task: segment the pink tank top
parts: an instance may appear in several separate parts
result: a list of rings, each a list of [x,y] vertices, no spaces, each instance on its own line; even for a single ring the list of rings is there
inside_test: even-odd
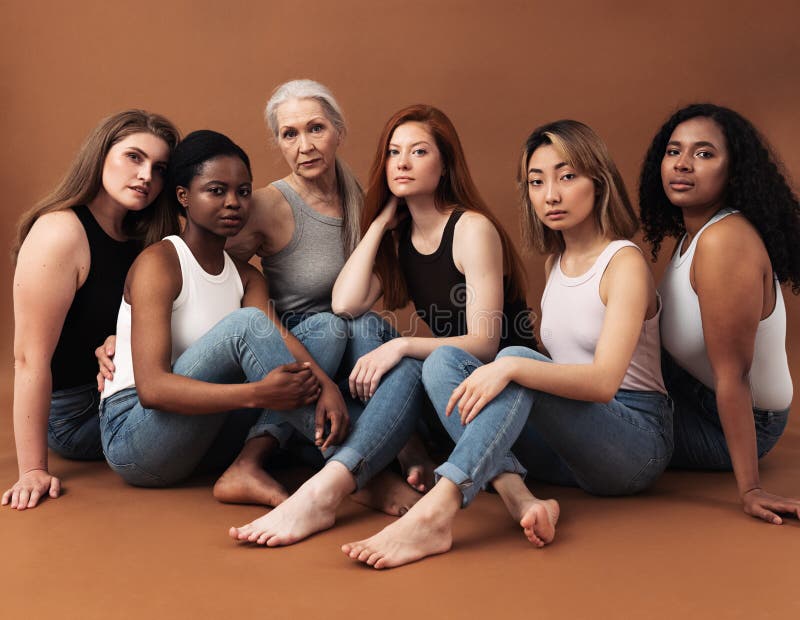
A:
[[[557,256],[552,267],[542,298],[541,340],[554,362],[565,364],[588,364],[593,362],[595,351],[602,328],[606,309],[600,298],[599,288],[602,277],[610,261],[619,250],[628,246],[640,249],[632,242],[625,239],[610,242],[589,270],[577,277],[568,277],[562,272],[560,265],[561,255]],[[621,389],[640,391],[652,391],[666,393],[661,372],[659,322],[661,303],[658,299],[658,310],[654,316],[643,323],[638,343],[621,385]]]

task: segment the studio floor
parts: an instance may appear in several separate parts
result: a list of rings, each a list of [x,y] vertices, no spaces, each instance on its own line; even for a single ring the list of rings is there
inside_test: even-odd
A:
[[[353,563],[338,550],[342,543],[366,537],[390,522],[390,518],[348,501],[341,507],[336,527],[295,546],[271,549],[238,544],[227,537],[228,527],[245,523],[264,512],[261,507],[222,505],[212,498],[209,480],[198,480],[174,490],[145,490],[128,487],[102,463],[69,462],[52,455],[51,468],[63,478],[64,496],[22,513],[0,509],[2,617],[39,619],[218,618],[570,618],[797,618],[800,614],[797,561],[800,556],[800,523],[791,519],[778,528],[746,517],[738,508],[733,477],[729,474],[668,472],[649,493],[630,498],[596,498],[574,489],[537,486],[538,493],[560,499],[563,510],[555,543],[541,550],[533,548],[507,514],[498,496],[483,493],[458,519],[452,552],[398,569],[378,571]],[[800,424],[795,417],[777,448],[761,462],[763,486],[784,494],[800,494]],[[6,489],[17,477],[9,414],[0,426],[0,476]],[[4,379],[0,396],[4,411],[11,411],[11,376]]]

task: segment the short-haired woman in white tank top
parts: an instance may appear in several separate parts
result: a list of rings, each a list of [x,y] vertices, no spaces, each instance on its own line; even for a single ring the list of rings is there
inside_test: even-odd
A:
[[[800,501],[767,493],[760,484],[758,460],[774,446],[786,426],[793,390],[785,348],[786,314],[780,284],[790,284],[795,293],[800,292],[800,206],[755,127],[736,112],[711,104],[693,104],[678,111],[659,129],[647,153],[641,174],[640,203],[645,239],[653,244],[654,259],[667,235],[679,239],[659,289],[663,298],[662,333],[665,383],[675,403],[673,467],[733,471],[745,513],[775,524],[783,523],[778,513],[800,514]]]
[[[546,263],[548,281],[542,300],[541,338],[551,357],[525,347],[504,348],[494,362],[484,365],[475,356],[454,347],[439,347],[424,361],[423,382],[440,418],[457,445],[446,462],[436,470],[440,480],[406,515],[369,539],[344,546],[349,557],[379,568],[398,566],[451,549],[453,521],[459,509],[469,504],[483,486],[491,482],[532,543],[539,548],[553,540],[560,509],[556,501],[535,498],[522,481],[527,469],[534,478],[560,484],[577,485],[594,494],[617,495],[636,493],[653,483],[667,465],[672,451],[671,407],[661,377],[658,326],[659,305],[653,279],[644,256],[629,239],[637,230],[637,221],[620,176],[600,138],[587,126],[575,121],[559,121],[536,129],[524,145],[520,174],[526,237],[530,245],[551,254]]]

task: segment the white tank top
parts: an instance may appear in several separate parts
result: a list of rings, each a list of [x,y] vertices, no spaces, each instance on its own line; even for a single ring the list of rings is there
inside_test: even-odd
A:
[[[697,295],[691,286],[690,273],[697,242],[705,229],[736,211],[729,209],[723,209],[713,216],[697,233],[684,253],[679,254],[686,235],[680,240],[659,287],[664,307],[661,324],[663,346],[679,365],[708,388],[714,390],[714,376],[705,346],[699,302]],[[786,332],[786,313],[781,288],[776,281],[775,287],[776,295],[775,306],[771,314],[760,322],[757,329],[753,359],[750,372],[750,382],[754,408],[777,411],[787,409],[791,403],[793,390],[785,346]],[[735,277],[735,266],[732,266],[732,277]]]
[[[237,268],[228,254],[224,253],[224,267],[220,274],[212,275],[203,270],[184,241],[178,235],[164,238],[174,245],[179,259],[182,278],[182,288],[172,307],[171,325],[172,345],[172,364],[189,346],[206,333],[225,316],[240,308],[244,290]],[[106,398],[121,390],[135,386],[131,350],[131,306],[122,299],[117,322],[117,337],[114,363],[116,368],[113,381],[107,381],[101,398]]]
[[[639,247],[629,240],[612,241],[603,251],[589,270],[577,277],[565,276],[560,267],[560,254],[554,261],[542,298],[542,311],[541,334],[542,341],[554,362],[565,364],[592,364],[604,321],[606,308],[600,297],[600,282],[610,261],[617,252],[625,247]],[[620,387],[628,390],[666,392],[663,381],[660,361],[659,308],[655,315],[644,321],[636,348]]]

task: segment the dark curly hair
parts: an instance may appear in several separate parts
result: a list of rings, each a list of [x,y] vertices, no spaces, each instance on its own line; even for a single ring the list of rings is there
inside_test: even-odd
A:
[[[757,230],[765,245],[774,271],[781,284],[790,283],[794,294],[800,293],[800,206],[766,141],[749,121],[733,110],[712,104],[704,103],[689,105],[675,112],[656,134],[645,156],[640,177],[639,190],[640,215],[645,240],[652,245],[652,256],[655,261],[665,236],[679,237],[686,233],[681,209],[670,203],[664,191],[661,176],[661,164],[670,138],[675,128],[684,121],[697,117],[707,117],[716,122],[725,136],[729,159],[728,177],[723,200],[725,207],[740,211]]]

